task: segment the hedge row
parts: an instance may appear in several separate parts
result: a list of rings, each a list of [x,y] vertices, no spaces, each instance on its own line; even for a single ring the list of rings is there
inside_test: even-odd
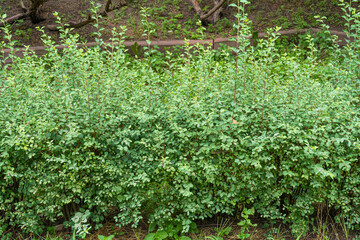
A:
[[[0,232],[4,234],[13,227],[20,227],[25,232],[40,233],[48,226],[70,220],[76,212],[91,212],[90,219],[98,227],[108,215],[116,212],[114,219],[121,225],[137,225],[142,218],[161,225],[169,221],[181,221],[185,228],[194,220],[207,218],[219,214],[233,214],[244,204],[252,204],[261,216],[270,219],[281,219],[292,224],[293,234],[298,235],[307,230],[318,208],[329,207],[340,218],[355,226],[360,223],[360,121],[358,79],[354,55],[340,59],[334,55],[325,64],[308,52],[305,60],[295,51],[293,55],[279,54],[272,39],[260,42],[255,52],[252,48],[240,53],[237,60],[225,50],[217,54],[198,45],[193,54],[176,57],[166,54],[160,71],[155,71],[152,65],[154,59],[150,56],[142,60],[132,60],[121,47],[101,52],[99,47],[82,49],[76,47],[76,36],[67,36],[66,41],[69,47],[60,54],[50,44],[48,54],[41,59],[30,55],[20,59],[15,57],[12,67],[3,66],[0,75],[0,202]]]

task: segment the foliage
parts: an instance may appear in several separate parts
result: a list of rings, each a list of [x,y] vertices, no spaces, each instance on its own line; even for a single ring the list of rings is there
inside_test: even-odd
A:
[[[254,208],[249,209],[245,208],[244,208],[241,214],[241,216],[243,219],[238,224],[240,227],[241,225],[241,232],[237,235],[239,239],[246,239],[250,237],[252,235],[248,233],[245,233],[249,231],[250,227],[253,227],[257,225],[255,224],[253,224],[249,218],[249,216],[254,215],[255,211]]]
[[[224,237],[227,237],[230,233],[232,229],[231,224],[230,222],[229,224],[229,219],[224,219],[226,220],[221,219],[220,223],[217,224],[218,226],[214,228],[214,230],[216,233],[215,237],[214,235],[209,236],[205,236],[205,239],[222,240],[224,240]]]
[[[98,235],[98,239],[101,240],[111,240],[116,236],[114,235],[107,236],[99,235]]]
[[[150,232],[145,238],[145,240],[159,240],[164,239],[185,240],[190,240],[190,238],[184,235],[183,234],[183,227],[182,222],[177,221],[179,222],[168,222],[163,226],[158,226],[161,228],[154,233],[152,233],[155,229],[157,224],[153,221],[149,226],[149,232]],[[189,227],[190,228],[185,231],[188,232],[197,233],[198,231],[196,224],[192,222]]]
[[[24,233],[41,233],[48,223],[63,220],[86,224],[90,222],[94,229],[100,227],[110,208],[118,210],[115,219],[120,226],[130,224],[135,227],[145,217],[160,226],[153,239],[164,239],[167,223],[172,222],[182,226],[182,232],[189,231],[192,221],[220,214],[232,215],[237,208],[247,202],[264,218],[282,220],[291,224],[292,234],[299,236],[307,231],[317,204],[322,204],[332,208],[348,229],[360,224],[360,174],[359,161],[360,139],[359,82],[359,41],[351,42],[346,49],[333,48],[326,62],[317,57],[313,37],[307,37],[309,51],[303,52],[295,47],[291,53],[278,51],[276,44],[279,35],[271,29],[267,39],[260,39],[255,50],[247,38],[236,38],[239,48],[234,48],[235,58],[226,50],[216,53],[200,45],[193,47],[186,44],[182,55],[178,57],[166,55],[162,71],[155,71],[149,52],[148,61],[130,59],[122,46],[123,33],[114,33],[113,42],[119,45],[107,45],[111,50],[101,50],[106,46],[97,33],[97,46],[90,48],[78,48],[78,35],[71,35],[67,28],[60,31],[63,42],[68,48],[59,53],[50,38],[44,35],[43,40],[47,47],[47,54],[41,58],[33,55],[29,49],[23,58],[16,57],[11,35],[6,29],[8,42],[2,44],[0,49],[10,48],[11,66],[3,64],[0,70],[0,202],[0,235],[6,235],[11,227],[21,228]],[[237,29],[239,36],[247,35],[246,21],[241,21]],[[358,39],[358,28],[351,25],[357,18],[349,20],[350,35]],[[79,213],[87,213],[86,223],[79,217]],[[239,19],[247,19],[239,7]],[[351,10],[350,17],[357,13]]]
[[[91,227],[89,223],[87,223],[89,218],[91,214],[88,209],[84,213],[78,212],[75,213],[73,218],[71,219],[70,223],[68,223],[71,227],[76,235],[82,239],[84,239],[87,234],[88,234]]]

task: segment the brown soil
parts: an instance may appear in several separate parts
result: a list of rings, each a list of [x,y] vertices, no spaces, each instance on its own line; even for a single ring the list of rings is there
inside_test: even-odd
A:
[[[215,217],[215,218],[203,222],[197,221],[198,233],[188,233],[187,236],[194,240],[207,240],[205,239],[221,240],[220,238],[216,238],[216,236],[222,237],[223,240],[234,240],[241,239],[237,236],[241,234],[241,226],[237,225],[239,220],[228,218]],[[273,225],[266,224],[261,218],[256,219],[252,217],[251,222],[257,226],[251,227],[245,232],[251,235],[245,239],[260,240],[268,239],[273,240],[295,240],[291,233],[289,226],[274,222]],[[113,240],[143,240],[148,233],[148,225],[142,222],[138,228],[132,228],[129,226],[120,228],[113,222],[106,222],[103,227],[93,232],[86,237],[86,240],[99,240],[98,235],[107,236],[114,235]],[[357,233],[351,230],[347,239],[340,225],[332,222],[326,222],[318,226],[314,226],[313,230],[302,236],[299,240],[315,240],[328,239],[341,240],[352,239]],[[64,240],[68,239],[72,236],[72,232],[69,230],[63,230],[62,232],[58,232],[56,236],[61,236]],[[227,227],[231,227],[231,232],[227,235],[219,235],[219,230],[227,228]]]
[[[156,40],[165,39],[169,40],[186,38],[195,39],[200,37],[196,32],[198,19],[189,1],[171,0],[128,0],[128,6],[109,13],[107,17],[102,19],[100,26],[104,28],[102,37],[106,40],[110,38],[113,27],[120,31],[120,26],[127,26],[126,36],[127,40],[137,40],[144,39],[144,27],[141,22],[140,11],[142,7],[149,7],[150,16],[149,21],[155,23],[156,33],[150,38]],[[312,1],[306,0],[295,1],[283,0],[252,0],[250,5],[246,7],[250,19],[253,23],[253,31],[262,31],[269,27],[280,26],[284,29],[295,28],[299,29],[318,26],[313,16],[317,14],[328,17],[328,22],[333,30],[342,30],[343,22],[341,9],[336,4],[335,0]],[[86,18],[91,5],[89,0],[50,0],[41,7],[41,14],[46,20],[38,24],[32,24],[29,17],[11,25],[11,30],[13,34],[13,39],[17,40],[19,46],[27,45],[34,46],[42,45],[41,37],[42,33],[37,30],[38,27],[44,27],[44,32],[58,42],[60,35],[58,31],[50,31],[44,26],[56,24],[56,19],[53,12],[58,12],[64,22],[72,21],[78,22]],[[233,34],[232,25],[236,20],[234,16],[236,9],[228,6],[230,2],[237,2],[228,0],[224,8],[219,22],[215,24],[207,23],[206,32],[206,38],[221,37],[226,37]],[[6,13],[8,17],[22,12],[17,0],[0,0],[0,6],[1,14]],[[81,41],[94,41],[93,32],[97,29],[90,23],[89,25],[73,31],[79,34]],[[200,4],[205,11],[213,7],[213,0],[199,0]],[[0,41],[4,41],[3,37],[4,33],[0,29]],[[97,4],[104,4],[105,0],[98,0]],[[117,0],[112,0],[115,4]]]

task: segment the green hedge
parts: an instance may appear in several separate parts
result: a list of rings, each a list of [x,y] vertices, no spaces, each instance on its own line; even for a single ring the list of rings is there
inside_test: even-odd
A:
[[[358,59],[339,50],[326,62],[322,62],[309,52],[305,59],[296,54],[278,54],[273,38],[260,42],[256,51],[251,48],[240,52],[238,61],[226,51],[215,53],[200,46],[194,49],[194,54],[177,57],[166,55],[161,71],[155,71],[147,60],[132,60],[121,47],[101,52],[99,47],[84,49],[75,48],[76,36],[67,36],[64,42],[70,47],[60,53],[50,45],[48,54],[41,59],[30,55],[21,59],[14,57],[14,63],[10,68],[3,66],[0,75],[0,223],[4,235],[11,227],[19,227],[25,232],[40,233],[47,226],[70,220],[76,212],[91,211],[90,220],[100,225],[105,217],[116,212],[115,219],[120,225],[131,224],[135,226],[143,217],[161,226],[168,221],[181,221],[186,228],[193,220],[211,217],[217,214],[233,214],[243,204],[253,205],[258,213],[269,219],[282,219],[292,224],[294,234],[300,235],[307,227],[318,208],[326,206],[334,210],[336,216],[355,226],[360,223],[360,170],[359,166],[360,148],[360,121],[358,81],[356,66]],[[336,54],[346,54],[340,61]]]

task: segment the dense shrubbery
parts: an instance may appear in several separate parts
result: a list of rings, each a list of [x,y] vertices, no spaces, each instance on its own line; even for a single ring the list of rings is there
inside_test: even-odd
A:
[[[141,61],[129,59],[122,47],[114,47],[113,51],[100,51],[100,47],[81,49],[76,47],[77,38],[62,32],[67,49],[60,53],[53,47],[50,40],[44,40],[48,46],[48,54],[41,59],[30,55],[20,58],[13,57],[14,63],[10,68],[3,65],[0,76],[0,232],[4,233],[13,226],[22,228],[24,232],[41,232],[45,226],[71,219],[75,213],[89,211],[91,222],[100,224],[111,209],[117,212],[115,219],[120,225],[137,224],[141,218],[145,217],[161,226],[168,221],[181,221],[186,228],[193,220],[207,218],[219,213],[232,214],[243,204],[253,205],[261,216],[271,219],[281,219],[292,224],[294,234],[299,235],[307,230],[313,216],[321,207],[330,207],[336,217],[358,227],[360,223],[360,168],[359,53],[358,41],[344,50],[334,48],[325,62],[318,59],[312,38],[308,37],[309,49],[304,59],[304,52],[295,49],[289,53],[280,54],[275,45],[276,34],[269,34],[269,39],[260,41],[255,51],[245,39],[239,39],[238,58],[234,58],[227,50],[215,53],[198,45],[192,53],[177,57],[167,54],[161,71],[153,71],[151,55]]]

